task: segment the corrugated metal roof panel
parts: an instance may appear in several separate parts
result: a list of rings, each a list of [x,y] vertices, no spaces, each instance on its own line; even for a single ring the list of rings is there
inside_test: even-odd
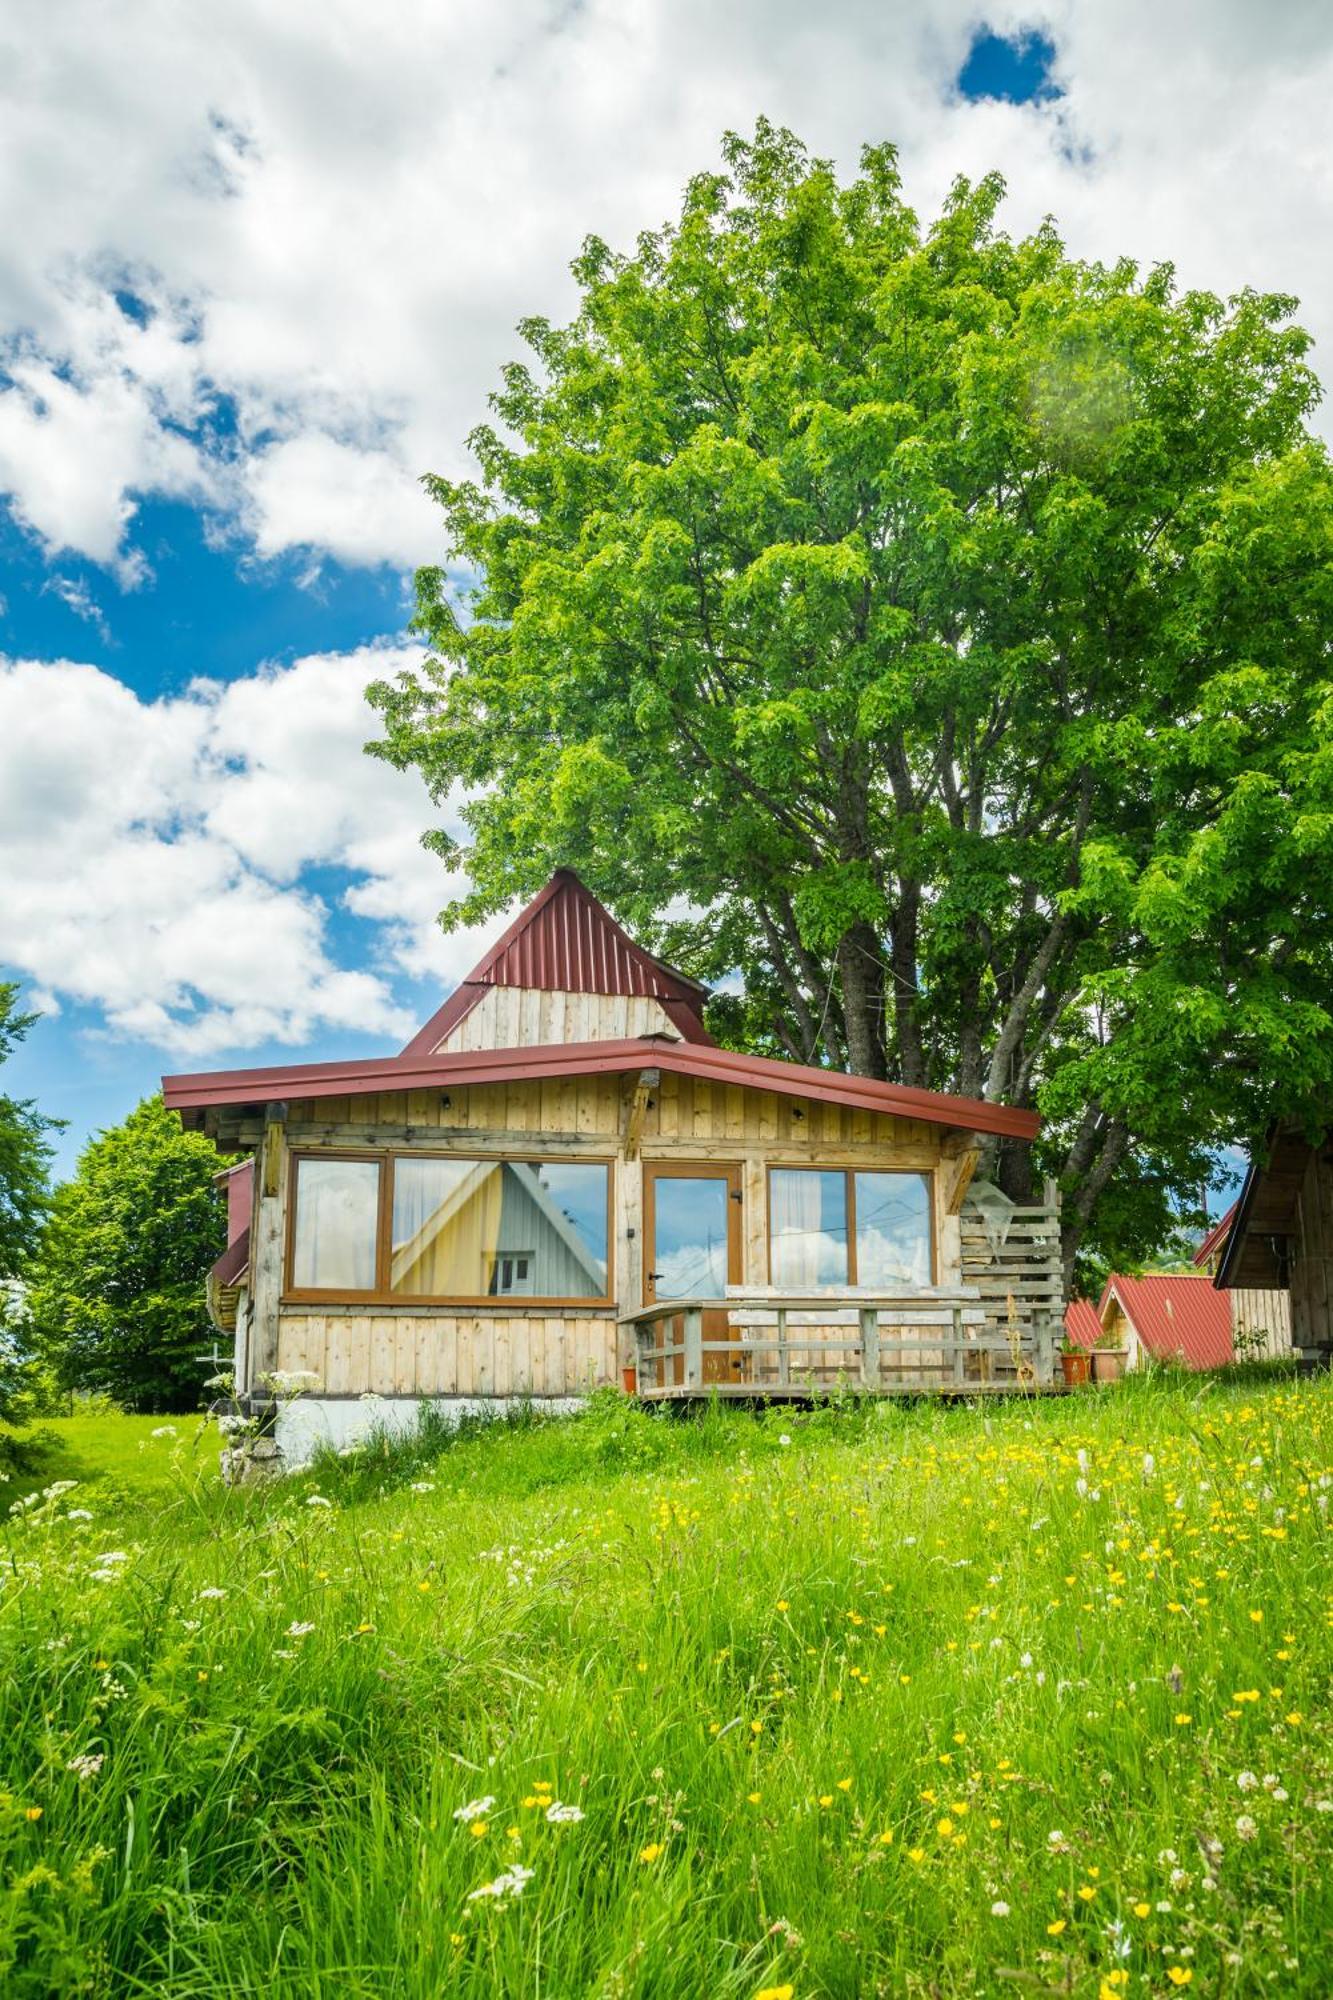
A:
[[[709,1041],[701,1016],[708,989],[658,960],[634,942],[572,870],[559,869],[402,1053],[415,1056],[435,1050],[489,986],[657,998],[688,1040]]]
[[[1227,1365],[1233,1358],[1230,1303],[1205,1274],[1151,1274],[1140,1277],[1112,1276],[1106,1290],[1117,1298],[1147,1352],[1161,1359],[1182,1359],[1190,1368],[1203,1369]]]
[[[1067,1305],[1065,1313],[1065,1326],[1068,1336],[1078,1345],[1089,1349],[1095,1346],[1101,1327],[1097,1307],[1089,1300],[1073,1300]]]

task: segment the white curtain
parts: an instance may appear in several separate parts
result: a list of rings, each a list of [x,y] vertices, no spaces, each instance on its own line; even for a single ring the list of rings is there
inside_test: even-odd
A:
[[[826,1235],[822,1227],[821,1173],[807,1170],[773,1170],[770,1179],[771,1282],[797,1292],[847,1280],[845,1247]]]
[[[298,1162],[296,1230],[292,1278],[297,1288],[368,1291],[374,1288],[379,1172],[377,1163],[303,1158]]]

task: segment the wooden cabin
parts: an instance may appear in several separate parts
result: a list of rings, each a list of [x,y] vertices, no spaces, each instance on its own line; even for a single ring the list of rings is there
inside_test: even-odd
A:
[[[461,1410],[520,1396],[566,1407],[598,1385],[632,1383],[641,1396],[807,1395],[845,1381],[871,1393],[934,1388],[972,1391],[1049,1382],[1061,1312],[1056,1202],[1016,1210],[995,1190],[970,1188],[983,1135],[1034,1136],[1034,1113],[719,1049],[704,1026],[705,989],[637,946],[572,872],[560,871],[398,1056],[164,1078],[166,1104],[254,1167],[226,1179],[237,1220],[208,1290],[216,1322],[235,1334],[235,1392],[243,1410],[264,1411],[277,1387],[299,1380],[306,1391],[280,1413],[284,1453],[298,1459],[317,1435],[342,1441],[373,1422],[408,1421],[424,1398]]]
[[[1333,1132],[1313,1138],[1305,1128],[1292,1123],[1277,1125],[1252,1160],[1227,1233],[1213,1282],[1219,1290],[1255,1297],[1276,1293],[1285,1297],[1289,1312],[1287,1336],[1290,1352],[1308,1365],[1328,1366],[1333,1357]]]

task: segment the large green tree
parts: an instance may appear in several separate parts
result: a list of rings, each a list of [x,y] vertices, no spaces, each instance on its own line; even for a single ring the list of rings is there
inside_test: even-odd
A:
[[[523,324],[532,361],[512,364],[472,445],[480,478],[427,480],[443,511],[448,562],[417,577],[427,665],[371,692],[385,723],[380,755],[421,769],[437,798],[465,787],[470,895],[450,917],[477,919],[567,862],[696,974],[743,973],[744,996],[714,1004],[724,1037],[865,1073],[1040,1108],[1046,1123],[1037,1154],[1002,1147],[987,1165],[1016,1197],[1042,1172],[1062,1180],[1069,1269],[1085,1237],[1115,1260],[1145,1252],[1194,1199],[1213,1146],[1255,1133],[1272,1110],[1310,1103],[1333,1082],[1333,687],[1333,480],[1307,422],[1319,394],[1289,297],[1180,291],[1170,269],[1074,260],[1050,224],[1019,241],[997,229],[1001,182],[957,183],[938,221],[924,230],[903,200],[893,149],[870,148],[849,183],[766,124],[688,187],[679,218],[620,256],[593,239],[573,266],[583,297],[571,325]]]
[[[185,1131],[156,1095],[143,1101],[121,1125],[98,1135],[83,1148],[73,1179],[58,1188],[33,1268],[27,1302],[34,1342],[65,1386],[107,1393],[126,1408],[155,1412],[197,1409],[209,1370],[200,1363],[213,1338],[204,1303],[204,1276],[226,1243],[225,1205],[212,1181],[221,1164],[209,1140]]]

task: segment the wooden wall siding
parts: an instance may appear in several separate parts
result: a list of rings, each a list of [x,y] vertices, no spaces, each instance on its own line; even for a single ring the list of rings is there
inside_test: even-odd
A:
[[[293,1142],[399,1144],[491,1139],[495,1150],[510,1149],[517,1133],[548,1141],[553,1149],[609,1138],[618,1149],[625,1115],[626,1089],[617,1078],[605,1076],[480,1085],[439,1090],[392,1091],[291,1103],[287,1131]],[[643,1121],[642,1144],[647,1150],[682,1151],[699,1158],[737,1158],[760,1146],[775,1160],[819,1159],[821,1147],[829,1157],[874,1152],[879,1164],[931,1171],[938,1165],[946,1129],[921,1121],[792,1098],[736,1085],[665,1074],[654,1090]],[[260,1133],[258,1124],[242,1127],[243,1142],[255,1143]]]
[[[870,1166],[932,1174],[938,1285],[966,1282],[960,1217],[946,1213],[953,1172],[938,1172],[947,1130],[930,1124],[703,1080],[664,1075],[652,1094],[634,1158],[624,1158],[623,1145],[633,1081],[602,1077],[393,1092],[289,1104],[286,1143],[300,1149],[365,1145],[491,1153],[603,1157],[614,1161],[614,1288],[620,1312],[642,1305],[643,1162],[655,1160],[737,1162],[741,1168],[743,1281],[768,1284],[768,1169],[775,1165]],[[577,1395],[596,1383],[614,1382],[633,1355],[633,1341],[611,1314],[591,1315],[576,1306],[527,1314],[498,1307],[452,1314],[431,1306],[389,1312],[346,1305],[330,1311],[295,1303],[282,1307],[276,1359],[255,1365],[311,1370],[330,1395]],[[277,1272],[272,1235],[264,1256]]]
[[[1320,1148],[1311,1148],[1298,1199],[1299,1235],[1293,1247],[1290,1284],[1291,1338],[1293,1350],[1327,1355],[1333,1347],[1333,1168],[1322,1159]]]
[[[602,1040],[629,1039],[649,1034],[677,1032],[661,1004],[650,996],[597,994],[500,986],[490,988],[456,1027],[438,1045],[439,1050],[470,1051]]]
[[[387,1397],[504,1397],[530,1395],[538,1398],[578,1396],[617,1377],[617,1327],[612,1316],[580,1318],[568,1315],[482,1313],[478,1314],[318,1312],[288,1308],[282,1315],[279,1355],[280,1369],[310,1371],[319,1383],[310,1393],[351,1398],[371,1393]]]
[[[1292,1347],[1291,1298],[1286,1291],[1233,1288],[1227,1295],[1231,1302],[1231,1321],[1234,1340],[1251,1333],[1262,1332],[1266,1337],[1261,1353],[1271,1357],[1290,1354]]]

